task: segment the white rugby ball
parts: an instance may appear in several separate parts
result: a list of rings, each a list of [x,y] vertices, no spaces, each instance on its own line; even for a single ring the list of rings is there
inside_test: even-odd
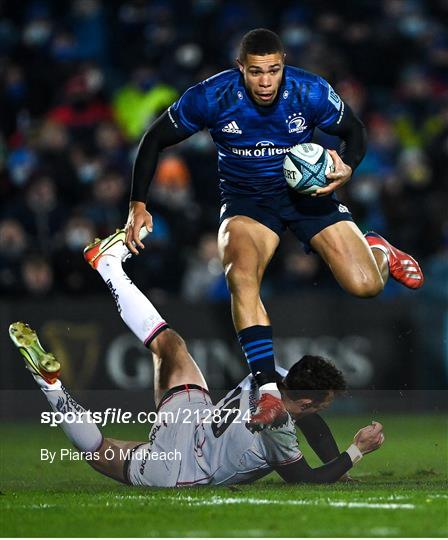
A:
[[[334,171],[334,165],[331,156],[328,151],[318,144],[310,143],[303,143],[295,146],[290,149],[284,158],[283,167],[285,179],[289,186],[301,194],[310,194],[321,188],[325,187],[328,181],[325,175]]]

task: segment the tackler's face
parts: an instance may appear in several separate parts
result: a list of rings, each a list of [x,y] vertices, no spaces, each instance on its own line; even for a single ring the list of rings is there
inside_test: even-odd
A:
[[[282,397],[285,407],[294,419],[298,420],[303,417],[311,414],[320,412],[325,409],[329,407],[333,401],[335,396],[334,392],[330,390],[327,395],[325,400],[317,403],[311,399],[307,399],[291,400],[288,396],[283,393]]]
[[[244,79],[245,85],[252,98],[258,105],[265,106],[271,105],[274,101],[278,93],[282,79],[284,67],[284,54],[279,52],[265,55],[256,55],[248,54],[243,61],[238,60],[237,62]]]

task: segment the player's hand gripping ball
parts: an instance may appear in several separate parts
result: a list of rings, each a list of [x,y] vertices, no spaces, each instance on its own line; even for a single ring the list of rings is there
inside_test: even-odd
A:
[[[287,184],[296,191],[302,194],[311,194],[321,188],[327,186],[327,174],[334,171],[333,159],[326,149],[317,144],[311,143],[305,143],[294,146],[285,156],[283,166],[284,174]]]

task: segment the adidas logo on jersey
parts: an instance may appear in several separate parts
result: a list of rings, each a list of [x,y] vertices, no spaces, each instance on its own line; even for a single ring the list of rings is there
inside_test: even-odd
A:
[[[239,128],[238,124],[234,121],[231,122],[222,128],[222,131],[226,133],[241,134],[242,134],[242,130]]]

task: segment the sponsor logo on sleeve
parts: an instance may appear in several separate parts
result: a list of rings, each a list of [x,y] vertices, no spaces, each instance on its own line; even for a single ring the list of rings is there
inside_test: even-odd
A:
[[[339,96],[334,90],[331,86],[329,86],[328,91],[328,99],[338,111],[340,110],[342,102],[341,98]]]
[[[341,101],[341,106],[337,122],[335,123],[339,125],[344,115],[344,112],[345,106],[343,101]]]
[[[172,114],[171,109],[171,105],[168,109],[168,115],[170,120],[176,129],[177,128],[179,127],[177,123]]]

